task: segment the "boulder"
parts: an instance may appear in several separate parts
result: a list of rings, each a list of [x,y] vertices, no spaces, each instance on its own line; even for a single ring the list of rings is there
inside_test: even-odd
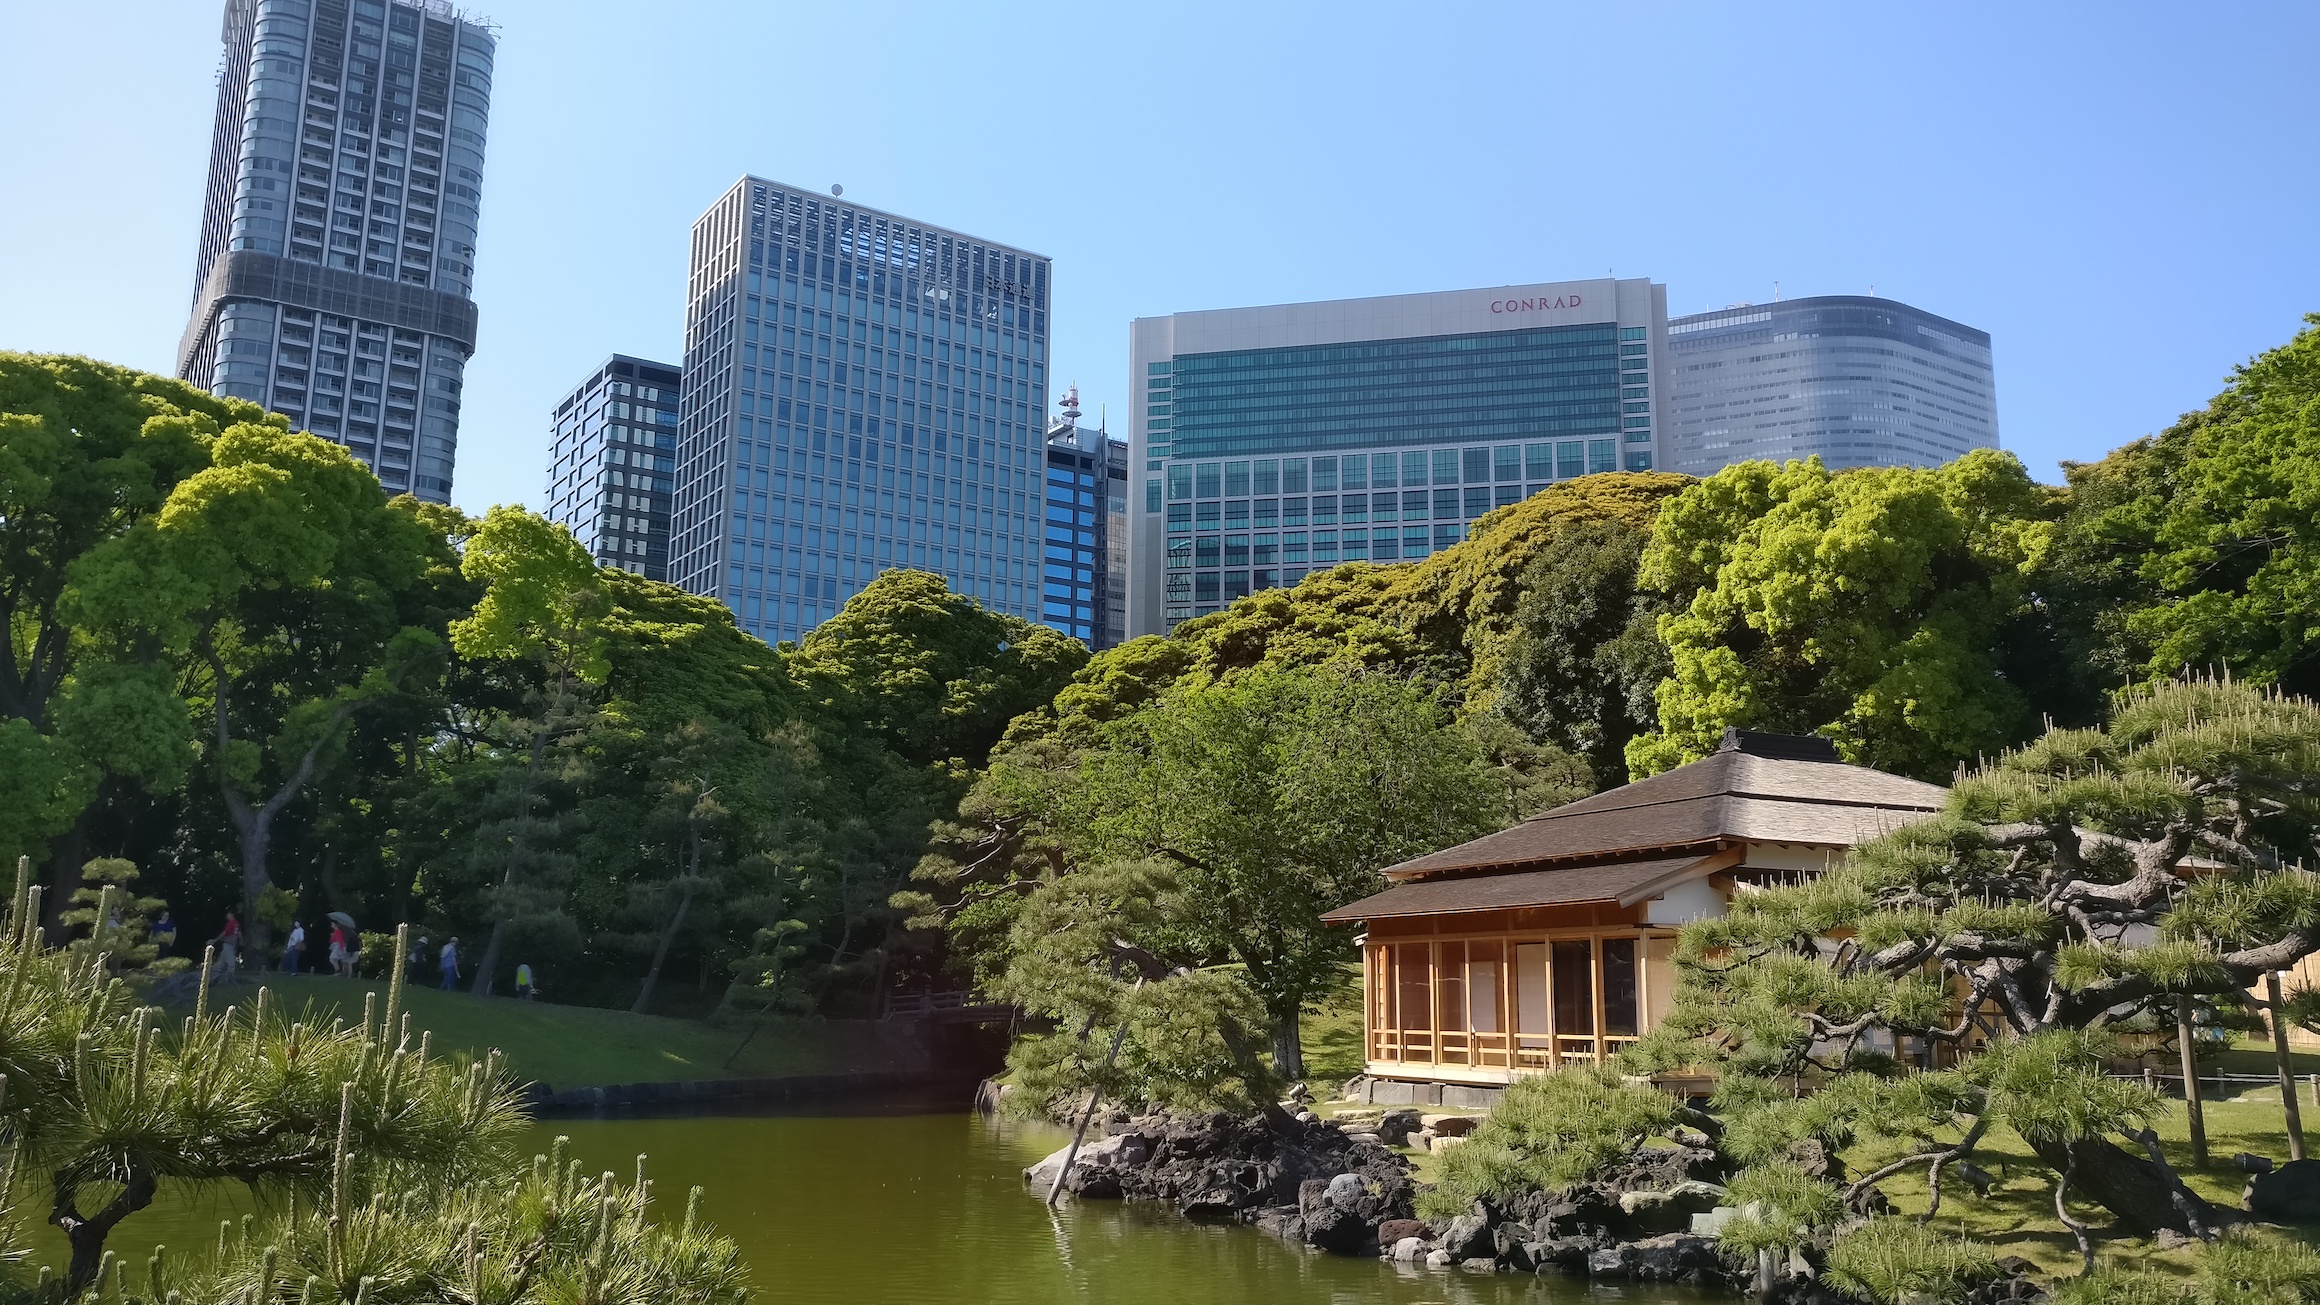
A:
[[[1442,1137],[1463,1137],[1469,1134],[1482,1122],[1480,1117],[1470,1115],[1448,1114],[1424,1114],[1419,1117],[1421,1126]]]
[[[1365,1194],[1365,1186],[1361,1177],[1353,1173],[1341,1173],[1327,1181],[1325,1189],[1326,1199],[1333,1204],[1348,1209],[1354,1208]]]
[[[1722,1263],[1712,1239],[1680,1232],[1602,1248],[1590,1254],[1586,1266],[1591,1277],[1647,1281],[1673,1281],[1722,1275]]]
[[[2269,1172],[2255,1175],[2246,1188],[2245,1205],[2249,1212],[2264,1221],[2287,1224],[2320,1224],[2320,1159],[2291,1160]]]
[[[1455,1260],[1494,1256],[1497,1248],[1493,1239],[1491,1223],[1486,1213],[1476,1212],[1460,1216],[1452,1221],[1442,1238],[1441,1247]]]
[[[1409,1135],[1418,1131],[1423,1125],[1419,1112],[1409,1109],[1388,1110],[1380,1119],[1376,1132],[1388,1146],[1406,1145]]]
[[[1376,1228],[1377,1238],[1382,1247],[1395,1247],[1405,1239],[1422,1239],[1429,1233],[1426,1224],[1418,1219],[1405,1218],[1384,1220]]]
[[[1391,1258],[1398,1263],[1415,1263],[1426,1253],[1425,1243],[1422,1237],[1415,1235],[1409,1235],[1397,1239],[1392,1245]]]
[[[1474,1273],[1494,1273],[1498,1271],[1498,1262],[1492,1257],[1475,1257],[1456,1262],[1456,1267],[1462,1271]]]
[[[1613,1224],[1614,1231],[1630,1237],[1647,1237],[1690,1231],[1693,1216],[1710,1212],[1723,1200],[1725,1188],[1699,1181],[1685,1181],[1668,1190],[1629,1191],[1620,1194],[1617,1202],[1621,1218]]]
[[[1455,1262],[1448,1252],[1437,1249],[1427,1253],[1424,1259],[1425,1265],[1430,1268],[1448,1268]]]
[[[1348,1132],[1348,1139],[1358,1144],[1383,1145],[1383,1139],[1375,1132]]]

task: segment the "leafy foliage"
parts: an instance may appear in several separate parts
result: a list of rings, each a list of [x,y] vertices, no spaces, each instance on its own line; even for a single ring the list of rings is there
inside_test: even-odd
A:
[[[1958,1300],[1974,1285],[1999,1275],[1989,1252],[1961,1239],[1944,1235],[1919,1221],[1895,1217],[1876,1218],[1837,1239],[1829,1254],[1828,1275],[1839,1285],[1858,1292],[1883,1305],[1896,1305],[1915,1294],[1936,1300]]]

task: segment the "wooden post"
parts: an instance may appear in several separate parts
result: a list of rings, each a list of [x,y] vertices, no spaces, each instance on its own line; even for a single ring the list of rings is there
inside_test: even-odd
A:
[[[2207,1142],[2195,1060],[2192,1004],[2190,996],[2179,994],[2177,1000],[2178,1037],[2193,1166],[2204,1170],[2208,1162]]]
[[[2281,977],[2277,970],[2267,973],[2269,1005],[2278,1076],[2281,1087],[2290,1160],[2299,1161],[2306,1158],[2305,1140],[2302,1132],[2298,1086],[2292,1069]]]

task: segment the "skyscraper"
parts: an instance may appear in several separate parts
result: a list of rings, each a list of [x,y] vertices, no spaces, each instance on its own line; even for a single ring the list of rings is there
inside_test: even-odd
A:
[[[1665,406],[1669,469],[1703,477],[1730,463],[1756,459],[1783,461],[1817,455],[1832,469],[1866,466],[1932,466],[1998,442],[1990,335],[1890,299],[1862,296],[1820,296],[1699,313],[1669,321]]]
[[[888,566],[928,569],[998,611],[1037,621],[1040,608],[1040,486],[1043,481],[1050,259],[755,177],[743,177],[696,221],[693,230],[671,581],[727,603],[742,626],[769,640],[799,638]]]
[[[476,340],[476,311],[470,297],[495,41],[491,28],[438,0],[227,0],[212,154],[197,261],[193,310],[178,351],[179,376],[219,394],[252,399],[290,417],[295,424],[346,444],[391,489],[446,503],[452,489],[463,371]]]
[[[1047,429],[1041,622],[1083,641],[1091,650],[1101,651],[1122,642],[1125,628],[1127,444],[1101,428],[1081,425],[1076,386],[1067,391],[1060,417]]]
[[[569,527],[578,541],[601,562],[666,582],[681,373],[670,365],[614,354],[554,408],[547,516]]]
[[[1390,561],[1422,557],[1461,539],[1472,519],[1562,479],[1598,472],[1653,469],[1657,456],[1653,404],[1666,342],[1665,287],[1643,279],[1600,280],[1188,313],[1134,321],[1131,334],[1131,466],[1140,483],[1132,494],[1128,634],[1158,633],[1258,590],[1296,583],[1310,569],[1355,560]]]

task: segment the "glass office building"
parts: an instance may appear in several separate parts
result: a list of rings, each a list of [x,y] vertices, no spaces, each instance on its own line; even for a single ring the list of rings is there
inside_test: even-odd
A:
[[[693,232],[673,537],[673,583],[726,602],[743,627],[769,640],[799,638],[889,566],[929,569],[997,611],[1038,620],[1050,259],[756,177],[743,177],[696,222]]]
[[[1999,442],[1990,336],[1984,332],[1889,299],[1864,296],[1819,296],[1678,317],[1669,322],[1666,431],[1669,469],[1703,477],[1735,461],[1819,458],[1832,469],[1868,466],[1932,466]]]
[[[1047,430],[1041,622],[1082,641],[1093,651],[1106,650],[1124,640],[1127,545],[1127,443],[1099,428],[1081,425],[1075,386],[1066,396],[1061,415]]]
[[[448,503],[453,483],[463,374],[477,337],[471,286],[496,37],[488,26],[437,0],[228,0],[223,23],[224,53],[190,320],[178,351],[178,375],[215,393],[254,400],[290,417],[294,425],[346,444],[393,491]]]
[[[1651,470],[1660,460],[1653,396],[1666,342],[1665,288],[1643,279],[1601,280],[1192,313],[1138,320],[1132,325],[1131,528],[1128,634],[1158,633],[1259,590],[1296,583],[1310,570],[1349,561],[1398,561],[1421,557],[1460,540],[1474,518],[1562,479],[1614,470]]]
[[[601,563],[666,582],[681,374],[674,366],[616,354],[596,369],[556,406],[553,411],[547,517],[569,527],[578,541]]]

